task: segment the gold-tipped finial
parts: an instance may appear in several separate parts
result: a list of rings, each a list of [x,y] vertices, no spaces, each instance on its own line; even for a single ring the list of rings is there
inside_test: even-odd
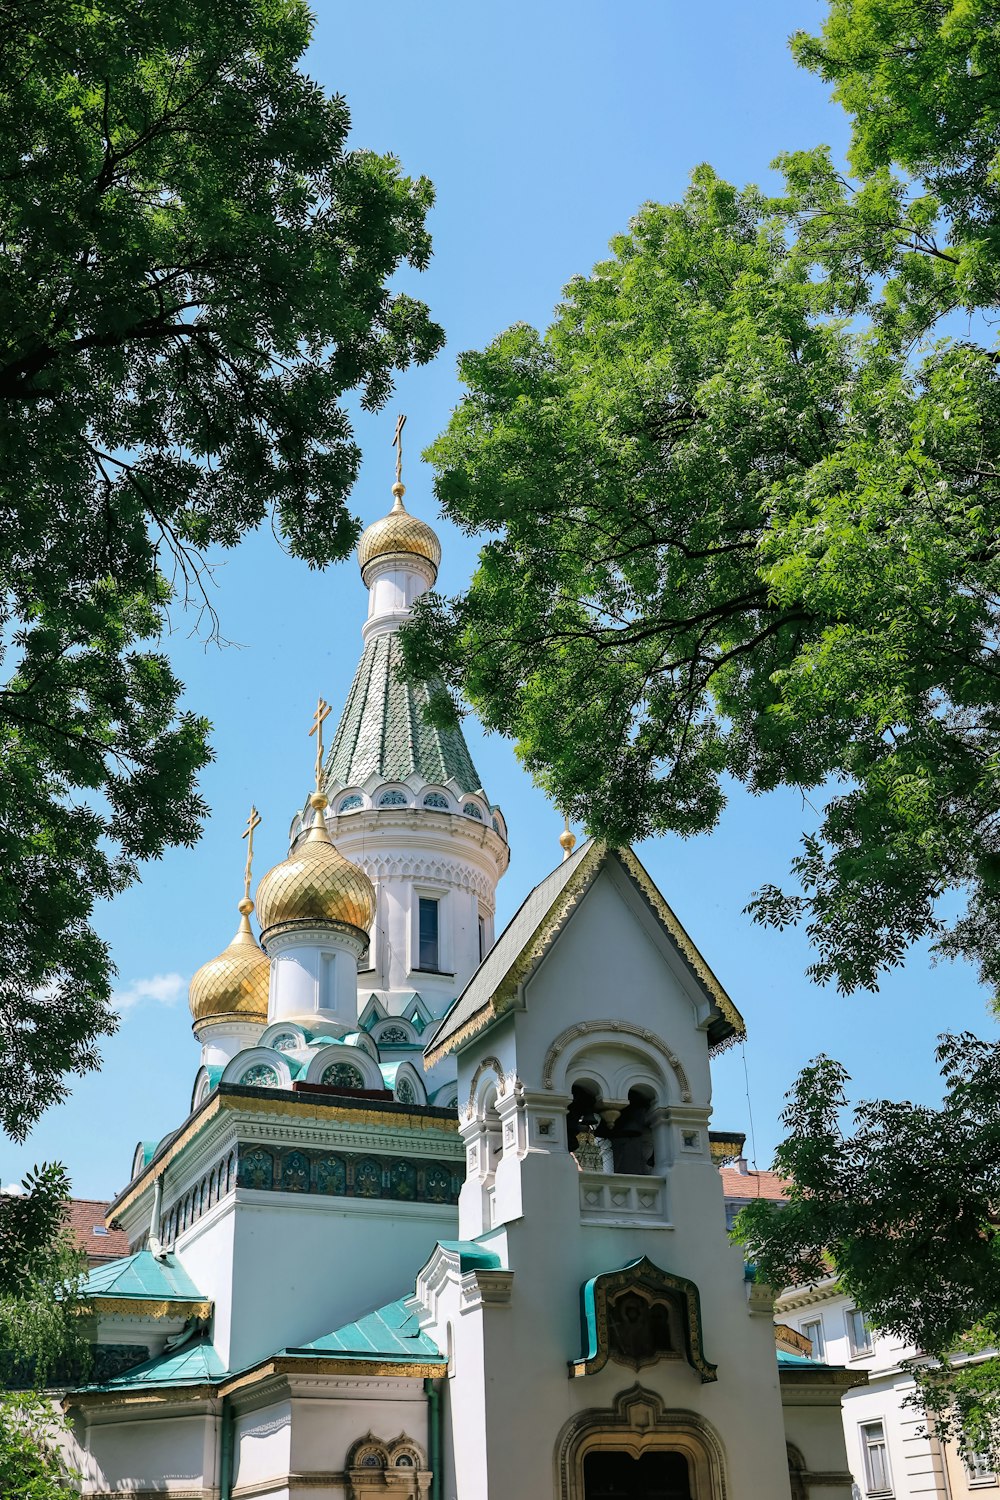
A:
[[[203,1023],[237,1020],[265,1024],[267,1020],[270,964],[253,935],[249,919],[255,904],[250,896],[254,832],[263,819],[252,805],[241,837],[247,841],[243,896],[238,904],[240,922],[234,937],[224,951],[197,970],[189,985],[189,1002],[197,1035]]]
[[[320,696],[313,716],[312,725],[309,731],[309,737],[316,735],[317,741],[315,767],[315,788],[310,797],[310,805],[318,812],[322,813],[328,805],[328,800],[322,788],[323,764],[323,736],[322,725],[331,712],[331,706]]]
[[[247,852],[244,876],[244,895],[238,906],[239,911],[244,917],[248,917],[253,910],[254,904],[250,896],[250,890],[252,875],[253,847],[254,832],[263,820],[253,804],[250,810],[245,829],[241,837],[247,840]]]
[[[397,418],[394,436],[391,445],[397,449],[396,464],[396,478],[391,490],[395,498],[393,509],[397,511],[404,509],[402,498],[405,492],[405,487],[402,483],[402,433],[407,419],[406,415],[400,414]]]
[[[559,842],[563,850],[563,861],[569,858],[573,851],[576,843],[576,838],[570,829],[569,824],[568,815],[564,815],[564,829],[559,838]]]

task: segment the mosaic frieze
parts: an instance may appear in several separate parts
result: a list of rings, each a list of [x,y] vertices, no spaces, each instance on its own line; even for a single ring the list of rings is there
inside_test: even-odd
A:
[[[298,1149],[281,1150],[241,1144],[238,1155],[237,1186],[257,1190],[308,1193],[319,1195],[452,1205],[456,1203],[462,1182],[462,1164],[345,1152],[327,1152]]]

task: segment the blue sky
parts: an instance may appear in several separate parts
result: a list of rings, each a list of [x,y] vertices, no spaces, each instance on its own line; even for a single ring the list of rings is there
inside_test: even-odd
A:
[[[352,111],[355,143],[398,155],[407,171],[435,181],[434,259],[427,273],[403,277],[445,326],[449,344],[432,366],[403,375],[389,409],[355,421],[365,459],[354,505],[367,523],[390,504],[394,413],[407,412],[407,504],[438,526],[444,548],[441,588],[458,590],[474,566],[474,546],[437,517],[429,475],[415,456],[441,429],[460,396],[455,359],[519,319],[545,325],[567,279],[589,269],[643,201],[679,197],[692,166],[704,160],[735,182],[769,182],[768,164],[779,150],[829,143],[839,155],[847,147],[847,121],[822,84],[794,67],[785,42],[792,30],[817,27],[825,9],[813,0],[657,0],[431,1],[348,6],[320,0],[308,68],[327,89],[345,94]],[[354,561],[316,574],[283,555],[268,531],[218,560],[214,599],[229,646],[221,649],[191,634],[196,622],[178,610],[166,645],[186,682],[188,703],[211,718],[217,758],[202,783],[213,812],[200,845],[147,867],[143,884],[97,914],[121,974],[122,1028],[104,1047],[103,1072],[73,1082],[72,1098],[47,1114],[23,1148],[4,1143],[0,1172],[5,1185],[39,1159],[64,1160],[78,1196],[110,1196],[125,1184],[136,1139],[159,1139],[185,1116],[199,1054],[189,1028],[185,985],[196,967],[224,947],[235,927],[245,847],[239,837],[251,799],[266,819],[257,836],[257,874],[284,855],[288,823],[309,785],[313,747],[305,735],[318,692],[341,709],[357,660],[366,600]],[[749,894],[765,880],[781,881],[813,810],[792,794],[753,799],[736,788],[718,831],[701,839],[649,841],[637,851],[747,1019],[746,1072],[738,1049],[715,1066],[716,1126],[749,1130],[751,1111],[759,1165],[769,1164],[784,1092],[799,1068],[820,1050],[844,1061],[858,1096],[887,1095],[931,1102],[941,1095],[932,1046],[944,1028],[996,1032],[971,971],[951,964],[932,968],[920,951],[873,996],[842,998],[805,980],[808,951],[800,934],[761,932],[741,912]],[[513,858],[498,895],[501,923],[559,858],[560,819],[521,771],[509,743],[483,737],[471,722],[467,734],[488,793],[505,808]]]

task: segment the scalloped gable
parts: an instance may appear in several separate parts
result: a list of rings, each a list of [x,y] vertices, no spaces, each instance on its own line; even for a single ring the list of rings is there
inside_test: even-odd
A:
[[[745,1024],[739,1011],[632,850],[589,840],[533,889],[429,1041],[425,1053],[425,1066],[429,1068],[500,1018],[515,1005],[520,986],[529,978],[607,861],[615,859],[651,911],[688,970],[712,1005],[713,1015],[707,1034],[713,1055],[745,1035]]]

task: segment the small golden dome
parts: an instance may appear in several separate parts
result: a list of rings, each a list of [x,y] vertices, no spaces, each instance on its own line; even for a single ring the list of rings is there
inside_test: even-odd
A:
[[[367,936],[375,916],[375,894],[373,886],[362,870],[344,857],[330,841],[323,814],[328,802],[324,794],[313,792],[309,801],[317,815],[316,820],[297,841],[288,857],[265,874],[257,888],[257,902],[260,923],[265,940],[268,929],[288,923],[339,923],[354,927]]]
[[[407,554],[419,557],[430,563],[436,576],[441,558],[441,547],[438,537],[428,524],[407,512],[403,504],[404,486],[399,481],[391,487],[395,499],[391,513],[368,527],[362,535],[358,547],[358,557],[363,579],[367,585],[366,568],[377,559],[390,554]]]
[[[225,1017],[231,1017],[250,1022],[267,1023],[270,964],[253,935],[249,921],[254,902],[244,899],[239,904],[241,919],[236,933],[227,948],[217,957],[200,967],[192,978],[189,988],[189,1005],[195,1024]]]
[[[567,817],[564,821],[564,829],[559,838],[559,843],[563,850],[563,856],[564,860],[569,858],[575,847],[576,841],[576,837],[571,831]]]

